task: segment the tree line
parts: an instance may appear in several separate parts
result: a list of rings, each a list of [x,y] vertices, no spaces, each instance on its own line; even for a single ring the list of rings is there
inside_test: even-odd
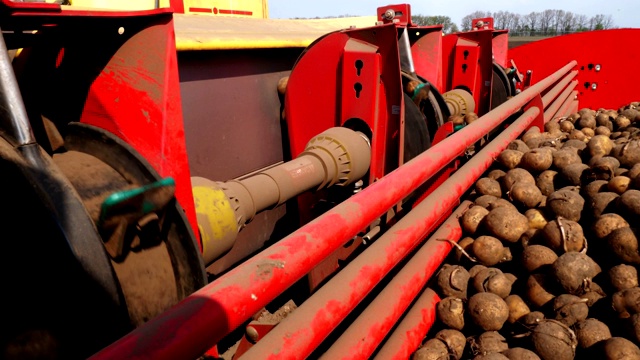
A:
[[[615,26],[611,15],[600,14],[590,17],[583,14],[577,14],[570,11],[548,9],[540,12],[532,12],[525,15],[504,11],[491,12],[487,11],[475,11],[463,17],[459,28],[448,16],[432,16],[416,15],[412,16],[412,22],[418,25],[431,25],[442,24],[444,33],[471,30],[472,20],[476,18],[494,17],[494,29],[509,29],[510,36],[550,36],[592,30],[610,29]]]

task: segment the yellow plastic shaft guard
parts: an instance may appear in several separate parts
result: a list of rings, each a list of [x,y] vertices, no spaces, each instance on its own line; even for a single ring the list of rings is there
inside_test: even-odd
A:
[[[204,260],[215,258],[225,252],[232,247],[238,232],[238,228],[235,213],[225,193],[220,189],[215,189],[204,186],[194,186],[193,191],[195,206],[198,222],[198,226],[202,241]]]

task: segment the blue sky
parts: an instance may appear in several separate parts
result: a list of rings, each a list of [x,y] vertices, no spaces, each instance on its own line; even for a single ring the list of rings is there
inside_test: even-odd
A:
[[[636,0],[544,0],[491,0],[483,1],[473,0],[437,1],[433,0],[423,1],[406,1],[411,5],[413,14],[430,15],[447,15],[459,26],[462,17],[476,10],[489,11],[495,12],[501,10],[522,14],[549,9],[559,9],[585,15],[590,17],[600,13],[612,16],[616,27],[633,27],[640,28],[640,1]],[[357,0],[324,0],[318,1],[268,0],[270,17],[276,18],[337,16],[347,14],[360,16],[375,15],[376,8],[383,5],[404,3],[401,1]]]

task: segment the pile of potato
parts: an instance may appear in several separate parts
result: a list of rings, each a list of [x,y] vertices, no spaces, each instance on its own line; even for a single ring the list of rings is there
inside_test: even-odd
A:
[[[474,205],[459,219],[465,235],[430,284],[443,299],[437,304],[437,321],[420,348],[413,355],[413,359],[539,359],[550,360],[589,359],[640,359],[640,290],[637,267],[640,263],[637,226],[640,215],[640,103],[633,103],[616,111],[583,109],[569,117],[548,122],[543,133],[533,127],[501,153],[485,176],[478,180],[471,194]]]

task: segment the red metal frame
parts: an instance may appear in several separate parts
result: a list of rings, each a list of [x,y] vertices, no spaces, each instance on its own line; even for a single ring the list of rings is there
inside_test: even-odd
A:
[[[247,320],[306,274],[315,266],[393,206],[463,152],[470,145],[476,142],[544,90],[559,80],[576,65],[572,62],[441,142],[311,222],[182,301],[171,309],[153,319],[95,355],[95,359],[141,357],[157,359],[194,358],[199,356],[229,333]],[[472,175],[466,174],[460,181],[441,186],[430,196],[434,199],[443,199],[455,189],[464,187]],[[474,176],[479,176],[484,165],[476,163],[470,170]],[[363,283],[372,275],[363,274],[357,283]],[[523,118],[531,117],[531,113],[542,109],[530,109]],[[479,157],[476,162],[489,161]],[[515,130],[521,125],[510,125]],[[476,154],[467,165],[476,159]],[[455,178],[458,171],[448,181]]]
[[[581,107],[592,108],[610,108],[617,109],[621,106],[637,100],[640,96],[636,85],[640,79],[640,73],[634,70],[637,66],[637,57],[621,54],[619,50],[628,47],[631,41],[640,37],[640,29],[614,29],[577,33],[564,36],[553,37],[519,46],[509,50],[509,59],[514,61],[523,74],[532,69],[534,77],[533,84],[538,79],[542,79],[555,70],[559,66],[571,60],[576,60],[578,73],[576,77],[578,81],[577,89]],[[586,44],[597,44],[598,52],[585,51]],[[591,86],[595,83],[597,87],[594,91]],[[596,65],[600,65],[600,71],[596,70]]]
[[[1,0],[0,5],[0,16],[3,22],[3,30],[32,30],[57,28],[64,35],[51,39],[49,46],[59,46],[58,57],[50,59],[60,68],[76,66],[80,64],[93,71],[75,71],[72,75],[78,89],[83,87],[85,100],[72,115],[64,119],[51,119],[62,121],[79,121],[100,127],[113,133],[131,145],[163,176],[172,176],[176,181],[176,197],[184,209],[196,236],[199,240],[192,194],[182,115],[179,87],[173,20],[170,9],[114,12],[110,11],[62,10],[58,4],[24,3]],[[92,32],[92,42],[86,43],[83,32],[77,32],[78,28]],[[64,99],[59,106],[65,106]]]

